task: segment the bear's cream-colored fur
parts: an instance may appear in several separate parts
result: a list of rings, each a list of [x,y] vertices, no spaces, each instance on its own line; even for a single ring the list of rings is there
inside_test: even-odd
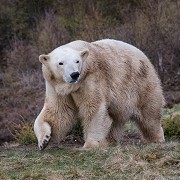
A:
[[[38,145],[40,149],[44,149],[47,145],[51,137],[59,142],[68,133],[76,122],[77,117],[80,119],[83,127],[84,139],[85,143],[83,148],[92,148],[107,144],[111,140],[119,142],[121,133],[121,129],[126,122],[130,120],[136,123],[144,138],[148,142],[160,142],[164,141],[164,134],[160,123],[161,113],[164,103],[164,99],[159,79],[152,65],[146,56],[137,48],[121,41],[106,39],[98,41],[89,43],[84,41],[75,41],[57,48],[47,55],[42,55],[38,58],[42,64],[42,69],[46,84],[46,94],[44,106],[41,112],[35,121],[34,128],[35,133],[38,140]]]

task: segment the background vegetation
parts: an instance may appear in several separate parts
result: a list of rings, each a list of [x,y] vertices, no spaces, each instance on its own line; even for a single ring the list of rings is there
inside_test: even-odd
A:
[[[161,78],[168,107],[176,103],[180,102],[180,43],[179,38],[180,20],[180,4],[178,0],[90,0],[50,0],[30,0],[1,0],[0,11],[0,142],[11,140],[12,136],[7,127],[14,126],[12,122],[20,123],[22,120],[28,123],[32,123],[42,108],[45,88],[41,72],[41,65],[38,60],[38,56],[43,53],[48,53],[56,47],[74,40],[81,39],[88,41],[93,41],[104,38],[112,38],[125,41],[138,47],[150,58]]]

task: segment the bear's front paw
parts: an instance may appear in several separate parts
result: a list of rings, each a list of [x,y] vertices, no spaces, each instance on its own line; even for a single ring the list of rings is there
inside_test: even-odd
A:
[[[91,149],[101,147],[106,147],[110,145],[110,142],[109,144],[108,140],[105,139],[100,141],[93,140],[85,142],[84,147],[83,145],[83,149]]]
[[[47,146],[50,141],[51,137],[50,135],[45,135],[39,143],[38,145],[40,150],[44,150]]]

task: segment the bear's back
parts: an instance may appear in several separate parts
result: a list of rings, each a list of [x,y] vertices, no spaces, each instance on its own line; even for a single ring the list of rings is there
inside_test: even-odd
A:
[[[140,50],[134,46],[129,44],[122,41],[115,40],[111,39],[102,39],[104,40],[99,40],[91,43],[92,45],[96,45],[100,46],[104,48],[108,51],[108,50],[112,51],[111,50],[115,51],[119,54],[122,54],[123,56],[127,55],[128,56],[132,56],[135,60],[138,56],[138,59],[148,59],[144,53]]]
[[[109,54],[111,54],[111,51],[116,51],[119,55],[122,54],[123,56],[127,56],[126,55],[133,58],[133,60],[140,59],[148,59],[144,53],[140,50],[134,46],[129,44],[122,41],[115,40],[111,39],[102,39],[104,40],[100,40],[93,42],[90,43],[85,41],[79,40],[74,41],[60,47],[62,48],[66,47],[71,48],[75,50],[82,51],[85,49],[89,49],[90,46],[98,47],[102,49],[102,48]]]
[[[98,53],[99,54],[100,53],[102,57],[101,60],[102,63],[107,62],[109,65],[109,69],[111,69],[111,74],[121,72],[124,74],[125,72],[123,71],[127,71],[130,70],[135,73],[138,71],[142,64],[143,63],[144,64],[144,68],[149,67],[154,72],[153,67],[146,55],[140,50],[137,48],[129,44],[122,41],[115,40],[109,39],[105,39],[97,41],[90,43],[90,44]]]

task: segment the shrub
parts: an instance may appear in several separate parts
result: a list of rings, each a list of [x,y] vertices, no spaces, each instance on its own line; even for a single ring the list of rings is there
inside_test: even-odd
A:
[[[36,138],[33,130],[33,126],[31,122],[31,124],[24,121],[20,121],[22,122],[19,124],[15,124],[13,130],[12,134],[14,138],[19,144],[24,145],[33,144],[37,143],[37,139]]]
[[[180,114],[176,114],[176,115],[171,114],[171,115],[163,120],[163,125],[164,131],[166,138],[171,139],[176,139],[180,140]]]

